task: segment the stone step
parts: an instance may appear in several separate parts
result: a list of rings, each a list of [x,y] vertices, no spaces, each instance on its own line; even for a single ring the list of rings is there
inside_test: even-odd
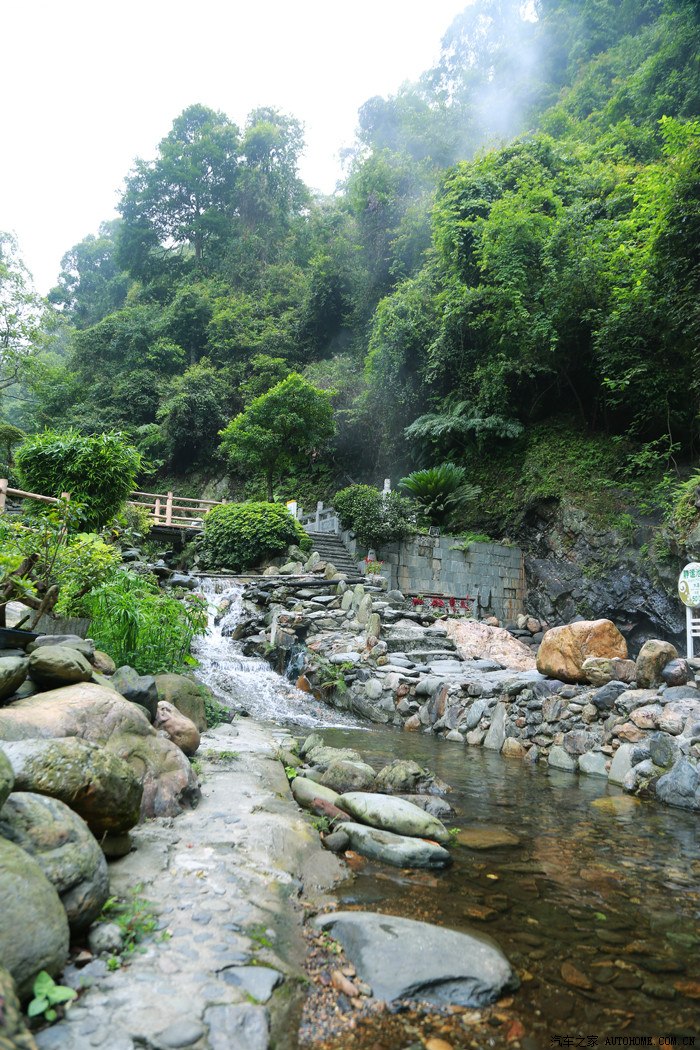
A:
[[[402,636],[392,638],[390,634],[384,632],[381,639],[386,642],[388,652],[393,652],[410,654],[410,658],[423,659],[422,654],[435,654],[435,639],[417,636],[413,638]],[[441,645],[441,652],[451,656],[456,650],[454,643],[446,639]]]

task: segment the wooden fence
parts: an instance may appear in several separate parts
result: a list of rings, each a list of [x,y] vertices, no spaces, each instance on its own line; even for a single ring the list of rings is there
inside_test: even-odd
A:
[[[126,506],[146,511],[153,525],[184,530],[201,530],[203,516],[212,507],[220,505],[221,501],[204,500],[186,497],[177,497],[171,492],[163,494],[142,492],[131,492]],[[8,479],[0,479],[0,515],[5,511],[8,497],[14,499],[29,499],[56,505],[60,502],[57,498],[9,487]],[[70,499],[69,493],[62,493],[62,499]]]
[[[50,504],[58,504],[62,501],[57,498],[35,493],[28,492],[10,487],[7,479],[0,478],[0,513],[5,512],[7,497],[22,499],[28,498],[33,500]],[[69,493],[62,493],[61,499],[65,500],[70,498]]]
[[[205,513],[213,507],[220,505],[222,501],[203,500],[187,497],[177,497],[171,492],[164,494],[141,492],[131,492],[127,505],[132,508],[146,510],[154,526],[163,526],[173,528],[198,530],[202,528],[202,520]]]

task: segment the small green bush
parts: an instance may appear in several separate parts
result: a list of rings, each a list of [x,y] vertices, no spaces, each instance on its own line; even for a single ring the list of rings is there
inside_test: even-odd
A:
[[[133,489],[141,461],[139,452],[124,441],[119,433],[105,433],[86,437],[72,430],[61,434],[47,429],[42,433],[29,436],[17,450],[15,458],[21,482],[28,490],[46,495],[60,496],[64,492],[70,493],[71,499],[83,505],[83,525],[86,530],[99,529],[116,515]]]
[[[190,647],[193,637],[206,633],[207,621],[205,601],[197,596],[187,595],[182,601],[160,591],[154,578],[139,576],[126,570],[120,570],[112,575],[103,585],[90,592],[84,600],[82,608],[92,620],[90,632],[97,647],[109,653],[118,665],[128,664],[140,674],[153,674],[182,671],[191,662]]]
[[[386,544],[400,540],[416,531],[415,522],[415,512],[412,502],[394,491],[385,494],[368,485],[352,485],[336,493],[333,499],[333,506],[338,514],[343,528],[354,532],[360,544],[367,548],[379,548]]]
[[[265,502],[247,502],[226,504],[215,507],[206,514],[204,521],[204,536],[203,555],[209,567],[227,568],[238,571],[253,567],[266,558],[283,554],[290,545],[297,544],[305,550],[310,549],[310,539],[301,526],[283,505]]]
[[[482,489],[468,482],[466,468],[447,462],[438,466],[416,471],[401,479],[400,486],[410,493],[419,504],[429,524],[437,526],[447,526],[465,504],[475,499]]]

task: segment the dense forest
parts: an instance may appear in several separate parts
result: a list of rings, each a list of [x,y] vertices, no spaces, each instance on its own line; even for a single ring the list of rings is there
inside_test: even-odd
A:
[[[370,98],[359,111],[356,142],[345,158],[345,180],[332,197],[313,196],[297,175],[304,131],[297,118],[267,107],[253,111],[240,129],[224,114],[194,103],[177,117],[149,160],[137,160],[125,179],[118,216],[68,250],[47,304],[37,301],[10,235],[0,241],[0,392],[2,459],[7,463],[15,430],[122,431],[138,447],[151,473],[149,484],[201,495],[206,483],[228,476],[234,497],[264,495],[264,471],[232,470],[220,433],[232,419],[294,372],[333,394],[335,425],[275,482],[275,496],[310,503],[352,482],[397,479],[410,469],[448,462],[462,465],[483,490],[470,522],[496,534],[511,526],[533,498],[618,484],[653,493],[669,469],[692,461],[698,444],[700,370],[700,9],[689,0],[476,0],[448,28],[437,65],[387,98]]]

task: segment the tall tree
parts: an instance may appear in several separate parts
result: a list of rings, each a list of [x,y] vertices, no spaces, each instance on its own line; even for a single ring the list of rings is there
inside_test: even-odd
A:
[[[222,431],[222,448],[235,468],[263,476],[266,480],[268,500],[273,501],[274,482],[287,470],[295,464],[312,460],[335,432],[330,393],[317,388],[293,372],[285,379],[257,398]]]
[[[148,276],[152,271],[153,259],[162,260],[173,255],[181,258],[190,254],[196,267],[202,267],[215,244],[227,235],[233,215],[238,163],[239,135],[237,127],[222,113],[198,104],[189,107],[175,120],[171,132],[160,142],[157,159],[149,162],[138,160],[132,173],[128,176],[120,207],[124,222],[121,238],[120,257],[122,264],[135,276]]]

